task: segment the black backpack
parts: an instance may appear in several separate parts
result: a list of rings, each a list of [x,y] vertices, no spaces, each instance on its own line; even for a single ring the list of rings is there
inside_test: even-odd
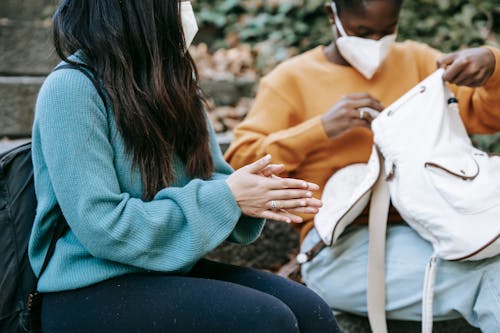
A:
[[[31,155],[31,143],[26,143],[4,153],[0,154],[0,333],[7,333],[36,332],[40,331],[40,316],[39,312],[41,299],[36,291],[38,280],[31,268],[28,257],[28,244],[35,216],[37,202],[34,189],[32,160]],[[52,238],[40,274],[44,271],[54,251],[57,240],[68,230],[68,225],[62,217],[55,223]],[[98,91],[101,98],[105,101],[102,91],[94,78],[86,70],[74,65],[63,65],[55,69],[70,68],[79,70],[91,80]]]
[[[38,280],[32,270],[28,258],[27,249],[36,210],[36,199],[33,181],[33,170],[31,158],[31,143],[27,143],[0,155],[0,268],[3,272],[0,276],[0,332],[10,333],[27,332],[31,329],[31,316],[28,304],[28,298],[34,299]],[[48,252],[53,252],[56,240],[65,232],[67,225],[63,219],[62,221],[58,221],[50,247]],[[45,266],[49,262],[51,253],[47,253]],[[35,305],[30,309],[35,312]]]

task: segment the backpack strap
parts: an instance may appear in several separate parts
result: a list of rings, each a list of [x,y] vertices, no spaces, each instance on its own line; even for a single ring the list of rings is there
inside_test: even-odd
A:
[[[41,332],[41,322],[40,313],[42,297],[38,291],[38,283],[40,278],[46,269],[55,251],[56,243],[69,229],[69,227],[61,211],[60,217],[56,220],[52,237],[40,271],[38,275],[35,274],[35,289],[28,295],[27,305],[28,315],[24,324],[27,329],[35,333]],[[64,69],[72,69],[80,71],[83,74],[90,80],[96,89],[106,108],[108,107],[103,89],[99,84],[94,75],[91,69],[86,66],[67,63],[59,66],[52,71],[53,72]]]
[[[79,65],[71,63],[66,63],[55,68],[52,72],[53,72],[64,69],[72,69],[80,71],[83,74],[91,81],[97,91],[105,106],[107,108],[107,102],[103,88],[99,83],[96,78],[96,76],[92,69],[88,67],[83,65]]]
[[[43,263],[40,272],[36,278],[36,284],[38,284],[39,279],[47,267],[49,262],[55,251],[56,244],[59,238],[61,238],[65,233],[65,232],[69,230],[69,227],[61,212],[61,215],[55,223],[53,235],[50,243]]]
[[[27,316],[23,318],[23,326],[27,332],[37,333],[41,333],[41,312],[40,314],[42,300],[42,296],[37,289],[38,283],[40,278],[47,267],[50,260],[53,255],[58,239],[62,237],[69,227],[62,214],[61,214],[54,226],[54,231],[40,272],[37,276],[35,273],[35,279],[34,290],[29,294],[26,306],[27,310]]]
[[[387,181],[385,175],[384,158],[377,148],[379,156],[380,166],[380,174],[372,193],[369,215],[369,242],[368,261],[367,284],[367,300],[368,316],[371,328],[374,333],[387,333],[387,328],[385,308],[386,302],[385,273],[385,256],[386,234],[388,213],[390,204],[390,195]]]
[[[436,253],[433,253],[426,267],[425,273],[423,294],[422,311],[422,333],[431,333],[433,326],[433,302],[434,288],[436,273],[436,268],[438,257]]]
[[[54,232],[46,255],[40,272],[36,278],[36,284],[38,284],[39,279],[47,267],[50,260],[55,250],[55,246],[59,238],[63,236],[65,232],[69,229],[69,227],[63,216],[61,211],[60,218],[56,222],[54,228]],[[86,65],[84,69],[83,64],[79,66],[75,64],[71,64],[67,63],[57,67],[53,71],[53,72],[64,69],[74,69],[79,71],[87,77],[92,83],[96,89],[106,108],[106,99],[103,90],[95,78],[95,75],[91,74],[92,70],[86,67]]]

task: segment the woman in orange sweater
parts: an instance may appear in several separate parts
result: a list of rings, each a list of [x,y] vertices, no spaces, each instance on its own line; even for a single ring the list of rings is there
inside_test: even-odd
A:
[[[287,175],[317,183],[323,188],[327,180],[338,170],[347,165],[367,161],[370,156],[373,138],[370,128],[371,116],[358,109],[366,106],[379,111],[393,102],[439,67],[446,68],[443,79],[449,83],[459,101],[460,112],[469,133],[492,133],[500,130],[500,53],[499,49],[483,47],[468,49],[445,55],[425,45],[410,41],[394,43],[402,0],[335,1],[326,5],[333,32],[333,41],[330,45],[318,47],[283,63],[261,80],[256,100],[251,112],[235,131],[235,139],[224,156],[236,169],[269,153],[275,162],[285,164]],[[443,320],[463,316],[471,325],[480,327],[484,332],[500,332],[500,256],[478,262],[444,262],[436,278],[434,320]],[[307,285],[323,297],[334,309],[363,315],[367,314],[366,301],[366,270],[368,235],[365,216],[360,216],[356,224],[349,227],[335,244],[322,250],[313,260],[302,267],[302,276]],[[425,267],[433,248],[401,220],[394,210],[389,220],[396,223],[388,228],[387,249],[387,318],[419,321],[421,317],[421,297]],[[301,225],[302,250],[307,251],[320,240],[313,227],[312,216],[303,216],[306,222]]]

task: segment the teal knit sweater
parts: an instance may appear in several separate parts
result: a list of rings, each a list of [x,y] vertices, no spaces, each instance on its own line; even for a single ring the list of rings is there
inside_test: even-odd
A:
[[[72,69],[63,69],[50,74],[39,92],[33,129],[32,146],[35,186],[38,202],[36,217],[29,245],[30,262],[35,272],[39,272],[48,248],[59,205],[71,229],[57,243],[55,252],[39,283],[39,291],[46,292],[68,290],[86,286],[124,274],[143,271],[186,272],[202,257],[226,240],[244,244],[254,241],[263,229],[264,221],[243,216],[225,179],[233,171],[223,159],[212,129],[210,129],[211,151],[215,165],[215,172],[210,180],[191,179],[184,173],[184,163],[174,155],[175,181],[170,187],[163,189],[149,203],[140,199],[143,191],[139,170],[132,172],[131,159],[117,130],[112,111],[106,109],[91,81],[79,71]]]

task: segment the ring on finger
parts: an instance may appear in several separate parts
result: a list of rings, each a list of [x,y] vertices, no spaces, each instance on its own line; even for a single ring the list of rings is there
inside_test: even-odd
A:
[[[363,109],[359,109],[359,115],[360,119],[364,119],[364,115],[365,111]]]
[[[275,200],[271,200],[270,204],[271,208],[272,211],[276,211],[280,209],[278,202]]]

